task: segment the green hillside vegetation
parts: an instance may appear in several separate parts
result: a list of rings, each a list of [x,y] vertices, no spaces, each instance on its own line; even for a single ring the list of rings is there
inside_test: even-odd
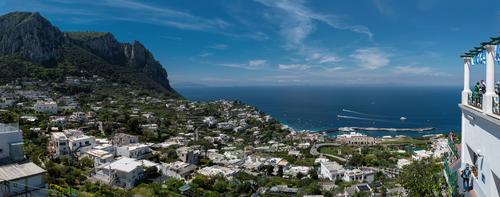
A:
[[[3,73],[0,76],[0,84],[5,84],[11,82],[16,79],[23,78],[29,78],[51,82],[62,82],[65,76],[88,76],[97,75],[105,78],[112,82],[142,87],[149,90],[161,90],[169,96],[180,98],[178,94],[172,93],[148,77],[142,71],[129,67],[119,66],[107,63],[105,60],[85,50],[78,46],[71,44],[63,46],[63,59],[54,65],[43,65],[32,62],[19,57],[10,55],[0,56],[0,69]]]
[[[109,32],[64,32],[72,39],[78,41],[86,41],[101,37],[107,34],[109,34]]]

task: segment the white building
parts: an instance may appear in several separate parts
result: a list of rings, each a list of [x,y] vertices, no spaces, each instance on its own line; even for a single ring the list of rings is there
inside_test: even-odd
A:
[[[365,181],[369,183],[373,182],[374,178],[374,171],[370,170],[354,169],[350,170],[346,170],[344,174],[343,179],[344,181],[349,182],[354,181],[365,182]]]
[[[100,144],[96,145],[93,149],[102,150],[113,154],[114,156],[115,152],[115,147],[113,145],[109,144]]]
[[[423,150],[417,150],[416,152],[415,150],[412,156],[412,159],[416,161],[427,158],[430,158],[431,157],[433,153],[431,151]]]
[[[87,120],[86,114],[83,112],[73,112],[70,116],[68,120],[71,122],[83,122]]]
[[[52,132],[48,147],[49,153],[51,156],[56,158],[60,156],[68,155],[71,153],[76,153],[80,154],[88,151],[95,147],[96,143],[95,137],[91,136],[84,135],[81,131],[77,130],[66,130],[63,132]]]
[[[181,147],[175,150],[180,160],[184,162],[192,164],[196,164],[199,162],[199,158],[201,154],[200,150],[199,150],[195,147]]]
[[[47,185],[42,176],[47,172],[32,162],[26,161],[25,157],[24,157],[22,133],[17,126],[4,124],[0,123],[0,147],[2,151],[0,151],[0,159],[1,163],[0,168],[0,193],[1,196],[47,196]]]
[[[50,156],[55,157],[63,156],[64,155],[68,155],[70,152],[69,143],[68,139],[64,133],[62,132],[52,132],[48,147]]]
[[[56,102],[54,101],[37,101],[34,105],[34,109],[36,112],[52,114],[57,114],[58,110],[58,107]]]
[[[136,143],[134,144],[130,144],[121,146],[116,148],[116,152],[117,156],[122,156],[131,158],[142,159],[150,155],[151,155],[152,152],[149,146],[145,144],[140,143]]]
[[[257,156],[247,156],[244,160],[243,167],[246,169],[255,171],[259,171],[264,164],[265,160],[265,158],[261,158]]]
[[[226,167],[220,166],[207,166],[209,167],[205,167],[197,171],[200,174],[208,177],[212,177],[217,175],[221,175],[225,177],[226,178],[228,178],[233,175],[237,172],[237,170]]]
[[[69,145],[71,152],[76,153],[83,153],[88,151],[94,147],[95,147],[96,141],[95,143],[95,138],[94,136],[80,135],[76,135],[78,136],[73,136],[69,137]]]
[[[19,130],[17,125],[11,124],[6,124],[0,123],[0,161],[11,160],[16,160],[16,161],[24,159],[23,150],[23,141],[22,132]]]
[[[306,143],[301,143],[297,145],[299,147],[297,148],[304,149],[308,148],[312,145],[308,142],[304,142]]]
[[[405,158],[401,159],[398,159],[397,163],[397,167],[400,169],[401,169],[405,166],[411,164],[411,161],[407,159],[403,159]]]
[[[92,176],[94,180],[98,181],[115,186],[126,188],[130,188],[134,187],[137,182],[143,178],[144,174],[144,168],[143,163],[137,160],[132,158],[123,157],[113,162],[104,164],[96,168],[96,174]]]
[[[327,161],[325,162],[321,162],[320,165],[320,176],[323,178],[329,179],[330,181],[334,181],[338,179],[341,179],[344,175],[345,170],[344,167],[336,162],[332,161],[332,162]]]
[[[465,168],[466,164],[470,164],[472,168],[478,171],[472,173],[473,188],[478,196],[496,197],[500,196],[500,117],[500,108],[498,95],[495,92],[495,75],[496,61],[500,56],[497,52],[499,49],[498,40],[493,40],[492,42],[486,43],[481,47],[482,51],[475,50],[462,56],[464,60],[464,87],[462,93],[462,100],[459,106],[462,112],[461,123],[462,130],[461,161],[461,169]],[[486,70],[485,76],[486,90],[482,97],[476,97],[472,95],[470,79],[470,68],[472,64],[485,64]],[[478,55],[485,56],[485,62],[474,61]]]
[[[139,137],[135,135],[133,135],[122,133],[118,133],[113,136],[113,143],[119,146],[130,144],[139,143]]]
[[[210,127],[214,125],[216,123],[216,119],[212,116],[207,116],[209,117],[204,117],[203,122],[203,123]]]
[[[177,162],[169,163],[162,163],[160,168],[163,174],[168,177],[173,177],[181,179],[188,179],[195,170],[196,170],[197,166],[195,165],[179,161],[175,161]]]
[[[378,141],[373,137],[369,136],[359,133],[353,132],[348,133],[350,134],[345,134],[337,135],[337,136],[336,140],[344,144],[353,145],[374,145],[378,143]]]
[[[289,167],[284,170],[284,175],[295,176],[297,176],[299,173],[305,176],[307,176],[312,168],[313,167],[307,166],[291,166],[293,167]]]
[[[88,157],[94,161],[94,166],[99,166],[106,163],[112,162],[114,157],[113,154],[110,153],[106,151],[102,150],[95,149],[91,149],[91,150],[85,152],[84,155],[84,156]]]
[[[451,153],[451,150],[448,144],[448,138],[438,138],[433,141],[432,148],[433,154],[433,158],[439,158],[443,157],[443,156]]]
[[[241,162],[243,154],[244,153],[240,150],[236,151],[225,151],[224,154],[221,154],[217,152],[217,149],[210,149],[208,150],[207,151],[207,157],[216,164],[231,165]]]

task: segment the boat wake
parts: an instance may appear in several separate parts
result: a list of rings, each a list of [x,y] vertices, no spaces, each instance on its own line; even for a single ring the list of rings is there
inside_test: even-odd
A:
[[[351,119],[362,120],[378,122],[384,122],[397,123],[397,121],[383,119],[369,118],[359,117],[349,116],[341,115],[337,115],[337,118]]]
[[[415,128],[385,128],[367,127],[341,127],[336,130],[345,132],[360,131],[386,131],[390,132],[409,131],[422,132],[427,131],[431,131],[435,129],[436,128],[431,127]]]
[[[379,117],[388,117],[390,116],[379,115],[373,114],[369,114],[356,111],[347,109],[342,109],[343,112],[345,112],[359,115],[364,116]]]

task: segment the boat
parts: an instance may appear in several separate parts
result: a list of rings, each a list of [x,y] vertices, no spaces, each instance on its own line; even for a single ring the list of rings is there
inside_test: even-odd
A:
[[[401,117],[400,120],[403,121],[407,119],[406,117]]]

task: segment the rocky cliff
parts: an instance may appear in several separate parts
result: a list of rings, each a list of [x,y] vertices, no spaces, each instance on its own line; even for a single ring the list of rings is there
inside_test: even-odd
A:
[[[0,17],[0,56],[5,55],[20,57],[41,65],[50,67],[54,67],[64,63],[69,63],[80,69],[99,74],[105,73],[114,76],[121,77],[121,80],[128,79],[132,83],[144,85],[148,88],[154,88],[169,93],[177,94],[170,86],[167,73],[163,66],[154,58],[152,53],[139,42],[135,41],[131,43],[120,43],[111,33],[105,32],[62,32],[56,27],[38,13],[22,12],[13,12]]]
[[[60,47],[65,41],[63,34],[59,29],[51,25],[51,23],[37,13],[33,13],[13,12],[0,17],[0,54],[13,55],[17,55],[38,62],[45,62],[59,59],[62,54]]]

